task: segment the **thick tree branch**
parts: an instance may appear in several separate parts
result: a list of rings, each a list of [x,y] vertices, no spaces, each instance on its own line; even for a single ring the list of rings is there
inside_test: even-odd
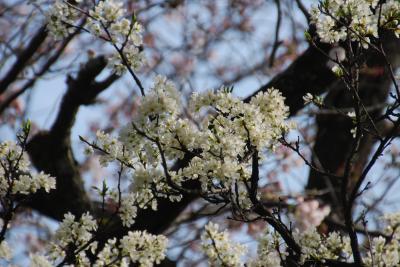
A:
[[[332,85],[337,80],[330,69],[326,66],[327,58],[317,49],[311,46],[290,65],[286,70],[274,77],[271,81],[264,85],[254,93],[243,100],[247,102],[258,93],[264,91],[272,87],[279,89],[286,99],[285,103],[289,106],[291,115],[294,115],[298,111],[304,107],[303,97],[306,93],[310,93],[314,95],[318,95],[328,90],[330,85]],[[320,47],[325,51],[329,50],[330,46],[324,45]]]
[[[50,56],[46,62],[35,75],[36,76],[32,78],[25,83],[21,88],[17,90],[7,97],[4,101],[0,103],[0,114],[4,112],[4,111],[12,102],[29,89],[33,87],[38,79],[42,76],[50,69],[53,64],[57,62],[57,61],[63,53],[65,49],[70,42],[78,33],[78,31],[73,32],[75,33],[69,35],[65,40],[63,40],[59,47],[57,47],[55,52]]]
[[[72,153],[70,141],[70,132],[80,106],[89,104],[94,100],[97,95],[111,85],[119,76],[111,75],[102,82],[96,82],[95,79],[98,75],[106,66],[106,59],[103,57],[98,57],[89,61],[79,72],[76,78],[68,77],[67,81],[68,87],[67,91],[63,98],[60,109],[55,122],[49,131],[43,131],[34,136],[28,144],[27,150],[36,168],[56,177],[57,181],[57,188],[49,194],[38,194],[27,204],[42,213],[57,220],[63,219],[63,214],[69,211],[75,214],[79,215],[87,211],[93,211],[93,207],[89,198],[84,189],[84,184],[76,162]]]
[[[18,75],[27,65],[27,63],[36,52],[37,50],[45,40],[47,36],[46,26],[42,26],[37,32],[31,40],[27,46],[18,56],[16,61],[0,82],[0,94],[4,93],[10,84],[16,79]]]
[[[318,114],[317,121],[318,130],[314,147],[314,153],[313,158],[318,160],[323,167],[328,171],[339,175],[343,175],[345,165],[351,151],[353,137],[350,131],[354,126],[351,119],[343,115],[337,114]],[[392,84],[390,75],[385,68],[386,63],[382,56],[374,52],[370,52],[367,62],[367,66],[362,69],[359,81],[359,95],[364,106],[381,106],[382,108],[375,109],[369,112],[370,117],[375,120],[381,116],[383,109],[383,103],[387,102],[387,97]],[[356,180],[361,174],[377,139],[371,134],[365,134],[362,138],[358,151],[353,159],[354,163],[351,172],[349,187],[354,186]],[[352,108],[353,100],[352,93],[348,91],[343,83],[339,83],[332,88],[325,99],[326,105],[336,108]],[[400,67],[400,55],[397,48],[400,40],[389,34],[385,39],[384,46],[391,64],[395,68]],[[315,190],[325,190],[328,188],[327,183],[327,177],[323,177],[311,169],[307,188]],[[335,190],[322,198],[334,207],[338,207],[337,203],[334,203],[332,196],[333,192],[338,198],[340,195],[340,181],[337,179],[329,179]],[[372,125],[365,125],[372,129]]]

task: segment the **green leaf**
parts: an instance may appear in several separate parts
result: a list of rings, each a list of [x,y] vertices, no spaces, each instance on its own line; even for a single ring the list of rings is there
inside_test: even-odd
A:
[[[310,42],[312,39],[312,37],[310,33],[306,30],[304,33],[305,39]]]

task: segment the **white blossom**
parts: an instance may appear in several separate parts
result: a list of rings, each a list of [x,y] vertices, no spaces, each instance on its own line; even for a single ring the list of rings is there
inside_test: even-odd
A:
[[[373,237],[371,242],[368,255],[365,261],[367,266],[388,267],[392,267],[399,266],[400,262],[399,248],[399,242],[397,239],[393,239],[389,242],[385,241],[387,240],[381,236],[377,237]]]
[[[78,259],[82,262],[88,261],[84,252],[85,250],[89,250],[95,246],[96,246],[96,243],[92,243],[90,242],[97,227],[97,223],[89,213],[85,213],[77,220],[75,220],[75,216],[70,213],[64,214],[64,218],[59,227],[55,233],[55,240],[51,243],[50,248],[50,259],[53,260],[61,259],[65,257],[65,250],[69,245],[73,245],[76,249],[78,251],[85,246],[84,250],[81,251],[82,253],[77,254]],[[84,245],[90,244],[87,246]]]
[[[136,70],[141,67],[144,62],[144,56],[139,48],[142,44],[142,26],[136,21],[132,21],[125,18],[126,11],[123,7],[123,2],[118,0],[110,0],[98,1],[97,4],[90,6],[89,2],[84,5],[74,4],[67,1],[57,0],[47,14],[48,22],[47,27],[50,33],[57,39],[61,39],[66,37],[75,30],[82,28],[89,32],[94,36],[99,37],[108,41],[116,48],[116,52],[109,58],[109,64],[117,74],[121,75],[129,68]],[[88,14],[85,25],[79,25],[80,18]]]
[[[380,3],[381,7],[377,7],[378,1],[374,0],[370,1],[366,0],[327,0],[325,1],[320,1],[320,5],[312,7],[310,12],[311,16],[311,22],[316,25],[316,30],[319,37],[322,42],[334,44],[347,39],[348,38],[353,41],[358,41],[364,48],[368,48],[371,41],[371,37],[378,38],[378,26],[391,30],[397,35],[399,34],[400,5],[398,1],[391,0]]]
[[[303,100],[305,105],[306,105],[313,102],[314,97],[311,93],[307,93],[307,94],[303,96]]]
[[[331,70],[332,70],[333,73],[338,77],[344,76],[343,75],[343,69],[338,65],[334,65]]]
[[[135,219],[137,215],[137,211],[136,200],[135,194],[132,193],[122,198],[121,202],[121,206],[119,210],[121,221],[122,219],[122,224],[127,227],[131,226],[134,222],[134,218]]]
[[[254,267],[273,267],[281,265],[281,257],[285,258],[286,255],[284,251],[282,251],[280,256],[277,250],[280,246],[279,244],[281,241],[277,234],[272,234],[267,230],[258,240],[257,255],[257,259],[251,261],[249,266]]]
[[[356,118],[356,113],[353,111],[349,112],[348,111],[347,116],[352,119]]]
[[[97,131],[96,133],[97,141],[97,145],[101,147],[103,153],[101,155],[99,159],[100,163],[104,166],[107,166],[108,162],[122,157],[122,152],[123,146],[117,139],[112,137],[108,134],[107,134],[102,131]]]
[[[158,236],[150,234],[146,232],[134,231],[135,232],[130,232],[120,240],[120,246],[123,254],[128,256],[131,262],[138,262],[140,267],[149,267],[155,264],[159,264],[165,257],[165,250],[166,250],[168,241],[166,237],[159,235]]]
[[[71,33],[72,33],[73,27],[76,23],[79,18],[80,14],[77,10],[73,8],[63,0],[56,0],[52,7],[47,14],[47,19],[48,21],[47,28],[52,35],[53,35],[55,39],[62,39],[66,37]]]
[[[251,177],[251,159],[252,149],[256,149],[261,152],[272,149],[278,143],[278,139],[292,127],[286,121],[289,111],[280,92],[273,87],[256,95],[249,103],[245,103],[224,88],[216,92],[208,92],[193,94],[188,109],[194,113],[192,117],[199,117],[201,113],[208,112],[202,123],[198,126],[183,116],[181,100],[174,84],[162,76],[156,76],[151,90],[142,98],[132,122],[122,129],[118,139],[100,131],[97,134],[96,146],[103,152],[100,161],[104,166],[115,160],[125,163],[132,173],[132,183],[131,188],[137,195],[128,195],[122,198],[120,213],[124,225],[128,226],[134,223],[136,207],[157,209],[157,202],[156,197],[168,198],[172,201],[179,201],[182,195],[174,190],[188,180],[200,180],[203,192],[231,191],[236,195],[240,206],[244,209],[250,209],[251,203],[244,183]],[[188,165],[177,171],[169,171],[174,161],[183,157],[192,152],[194,156],[190,161]],[[231,190],[235,185],[239,190]],[[157,192],[152,194],[153,188]]]
[[[328,55],[329,57],[329,59],[327,63],[327,67],[331,69],[336,66],[338,66],[338,63],[343,62],[346,58],[346,52],[344,48],[339,46],[336,46],[331,49],[330,50]]]
[[[1,164],[0,171],[0,197],[4,197],[9,191],[13,194],[22,194],[26,195],[34,193],[41,189],[48,193],[51,189],[55,189],[56,183],[55,178],[42,172],[36,173],[30,171],[30,162],[26,154],[19,145],[11,141],[6,141],[1,143],[0,144],[0,160]]]
[[[400,212],[395,212],[397,213],[391,213],[385,214],[382,218],[382,219],[386,224],[386,228],[385,226],[384,232],[389,235],[393,235],[395,239],[400,239],[400,229],[398,229],[400,224]]]
[[[293,234],[294,238],[301,248],[301,257],[300,261],[304,263],[308,259],[314,260],[333,259],[338,259],[339,257],[343,257],[348,260],[351,256],[351,252],[350,239],[342,236],[336,232],[330,232],[328,236],[325,236],[318,233],[315,227],[309,227],[304,231],[300,232],[297,228]]]
[[[95,266],[97,267],[110,265],[112,263],[118,263],[119,253],[120,255],[119,250],[116,246],[117,239],[113,238],[108,240],[104,247],[97,256],[98,259],[96,261],[94,265]]]
[[[220,232],[219,229],[219,225],[210,222],[205,226],[205,230],[201,236],[202,244],[202,248],[204,252],[208,257],[211,265],[224,266],[242,266],[241,257],[245,254],[247,250],[246,246],[233,242],[229,237],[227,230]]]
[[[53,267],[53,265],[45,256],[36,254],[31,254],[30,257],[31,260],[30,265],[32,267]]]
[[[4,259],[8,261],[11,260],[12,256],[12,251],[7,242],[8,241],[2,240],[0,244],[0,259]]]

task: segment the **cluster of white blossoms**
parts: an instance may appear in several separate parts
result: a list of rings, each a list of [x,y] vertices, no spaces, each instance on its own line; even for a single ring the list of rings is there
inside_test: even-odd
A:
[[[400,262],[400,258],[399,251],[400,250],[399,241],[395,239],[390,240],[389,243],[385,238],[381,237],[376,237],[372,239],[369,250],[370,250],[366,258],[365,262],[366,266],[387,267],[394,267],[399,266]]]
[[[285,259],[288,253],[283,249],[281,252],[281,245],[282,241],[280,237],[277,233],[271,233],[267,230],[258,240],[257,254],[257,258],[249,263],[248,266],[255,267],[270,267],[281,266],[281,259]]]
[[[154,235],[150,234],[145,231],[135,231],[129,233],[121,239],[119,245],[115,238],[108,240],[101,252],[98,255],[98,259],[93,266],[128,266],[128,262],[137,263],[141,267],[150,267],[161,262],[165,257],[165,252],[167,247],[168,241],[166,237],[161,235]]]
[[[320,234],[314,226],[302,231],[295,229],[292,236],[301,248],[300,265],[308,261],[321,262],[325,260],[337,260],[343,262],[352,262],[352,251],[349,237],[337,232],[331,232],[327,235]],[[400,213],[383,215],[386,226],[385,231],[386,237],[381,236],[370,238],[370,242],[366,242],[365,249],[362,253],[365,266],[386,267],[395,267],[400,265],[400,230],[398,229],[400,224]],[[245,249],[238,244],[230,240],[227,232],[218,232],[218,225],[211,223],[206,225],[205,230],[202,236],[202,245],[205,253],[213,264],[225,266],[244,266],[240,259],[245,254]],[[286,259],[287,255],[287,247],[278,233],[267,231],[258,239],[257,258],[248,262],[245,266],[260,267],[273,267],[281,265],[281,261]]]
[[[398,226],[400,226],[400,213],[392,213],[388,214],[385,214],[382,218],[385,223],[386,223],[386,227],[384,230],[385,234],[390,235],[392,235],[394,239],[400,239],[400,230]]]
[[[127,266],[131,263],[136,263],[142,267],[150,267],[161,262],[165,257],[165,253],[167,246],[167,237],[160,235],[153,235],[143,231],[129,232],[119,240],[115,238],[109,239],[101,250],[97,253],[98,244],[95,240],[95,235],[98,228],[97,223],[89,213],[83,214],[77,221],[74,215],[67,213],[55,234],[54,241],[49,245],[48,255],[31,254],[31,266],[39,267],[55,266],[67,260],[73,260],[75,266],[90,266],[91,262],[87,256],[88,250],[97,256],[93,266]],[[3,248],[4,254],[8,251]]]
[[[50,244],[48,259],[42,255],[41,261],[46,261],[53,263],[61,262],[65,257],[73,255],[76,259],[77,265],[80,266],[86,265],[90,262],[85,253],[85,247],[95,250],[97,244],[89,242],[93,236],[93,234],[97,227],[97,223],[89,214],[85,214],[77,221],[75,221],[75,216],[69,213],[64,215],[64,219],[55,234],[55,241]],[[31,255],[32,261],[38,261],[38,256],[36,255]]]
[[[55,266],[67,259],[75,261],[74,266],[87,266],[91,263],[86,253],[89,249],[93,254],[97,250],[96,233],[98,227],[97,222],[90,214],[86,213],[76,220],[74,215],[67,213],[55,234],[54,241],[50,244],[47,255],[31,254],[31,266]],[[41,189],[47,192],[55,188],[55,178],[42,173],[30,174],[30,162],[22,147],[14,142],[7,141],[0,144],[0,197],[6,199],[13,199],[14,195],[25,195],[34,193]],[[112,239],[108,241],[106,246],[102,249],[97,257],[95,266],[106,266],[120,262],[123,267],[131,262],[136,263],[143,267],[152,266],[164,259],[168,240],[163,236],[152,235],[145,232],[130,232],[119,240]],[[127,214],[130,221],[136,211],[136,207],[145,208],[149,205],[156,209],[155,203],[148,204],[147,201],[150,197],[141,190],[142,194],[132,193],[127,198],[123,199],[120,208],[121,214]],[[3,239],[0,243],[0,258],[9,261],[12,257],[12,252],[7,242]],[[114,153],[112,141],[108,147],[106,143],[102,143],[108,151]],[[108,251],[112,252],[113,260],[109,262]],[[128,226],[133,224],[128,221],[124,224]],[[119,195],[115,193],[109,194],[113,196]],[[28,134],[27,130],[24,140]]]
[[[349,238],[342,235],[336,232],[332,232],[327,236],[320,235],[315,228],[310,228],[303,232],[296,231],[294,234],[295,239],[302,248],[302,258],[303,262],[310,259],[330,259],[341,260],[348,263],[351,259],[352,252]],[[398,229],[400,224],[400,213],[394,213],[392,214],[387,214],[383,216],[386,226],[384,233],[386,236],[383,235],[375,237],[370,237],[370,242],[366,243],[366,249],[363,253],[365,266],[392,267],[400,266],[400,230]]]
[[[68,255],[76,255],[77,262],[83,265],[90,262],[85,253],[85,250],[96,248],[96,243],[90,242],[97,227],[97,223],[89,213],[83,214],[77,222],[74,215],[70,213],[64,214],[64,219],[55,234],[55,241],[50,246],[49,257],[52,262],[58,262],[63,260]]]
[[[30,167],[30,162],[26,154],[19,145],[12,141],[5,141],[0,144],[0,198],[10,195],[22,194],[25,195],[36,193],[39,189],[43,189],[47,192],[55,188],[56,183],[55,178],[42,172],[38,173],[32,173]]]
[[[378,37],[378,27],[391,30],[398,36],[400,29],[399,21],[400,17],[400,5],[399,1],[393,0],[384,1],[372,0],[322,0],[318,6],[311,7],[311,22],[316,25],[316,31],[321,41],[327,43],[335,43],[346,40],[348,37],[353,41],[358,41],[363,47],[367,48],[370,42],[370,37]]]
[[[136,231],[134,232],[130,232],[125,236],[121,240],[122,254],[128,256],[131,262],[138,262],[140,266],[152,266],[154,263],[159,264],[165,257],[165,252],[167,245],[167,238],[161,235],[156,236],[145,232]]]
[[[115,160],[125,165],[132,174],[132,193],[125,195],[120,215],[125,225],[131,225],[138,209],[133,207],[139,203],[148,203],[140,208],[150,206],[154,209],[157,207],[156,197],[167,197],[174,202],[180,200],[185,181],[200,180],[203,194],[217,194],[226,193],[234,195],[242,209],[250,208],[251,204],[245,184],[251,176],[252,156],[255,151],[264,152],[274,148],[279,138],[287,132],[291,126],[286,120],[289,108],[284,104],[284,98],[278,90],[272,88],[255,96],[249,103],[245,103],[224,88],[216,92],[194,93],[190,101],[188,108],[196,119],[202,118],[202,122],[197,124],[184,117],[179,95],[173,83],[162,76],[157,76],[151,90],[143,97],[132,122],[121,131],[118,139],[102,132],[98,132],[96,142],[92,143],[93,148],[101,151],[100,162],[104,165]],[[188,157],[188,163],[178,170],[174,169],[175,161]]]
[[[319,107],[323,106],[324,105],[323,101],[323,97],[314,95],[310,94],[312,93],[307,93],[307,94],[303,96],[304,105],[307,105],[312,103]]]
[[[4,240],[0,242],[0,259],[3,259],[9,261],[11,259],[12,255],[12,251],[9,246],[7,241]]]
[[[325,259],[341,260],[346,262],[351,259],[352,253],[349,237],[343,236],[337,232],[331,232],[326,236],[322,235],[317,231],[315,227],[311,227],[301,232],[297,230],[293,233],[293,237],[300,246],[302,252],[300,261],[304,263],[307,260],[319,260],[323,261]]]
[[[30,266],[33,267],[53,267],[54,265],[50,262],[46,256],[37,254],[30,254]]]
[[[27,121],[18,137],[19,142],[17,143],[13,141],[5,141],[0,143],[0,223],[0,227],[2,234],[0,237],[0,258],[10,262],[13,254],[11,249],[6,240],[4,235],[9,227],[9,222],[13,217],[18,207],[18,202],[23,200],[27,197],[27,195],[36,193],[38,190],[42,190],[48,193],[50,190],[55,188],[56,183],[55,178],[41,172],[39,173],[34,173],[31,169],[30,161],[25,151],[25,147],[30,128],[30,123]]]
[[[227,266],[275,267],[281,265],[281,261],[284,261],[288,255],[287,247],[282,239],[277,232],[265,231],[258,240],[258,245],[256,259],[250,260],[245,265],[241,260],[245,255],[246,249],[243,245],[233,242],[226,231],[219,232],[219,225],[210,222],[206,226],[201,238],[203,251],[208,257],[212,265]],[[316,228],[310,228],[301,232],[296,229],[293,233],[293,237],[301,248],[300,262],[298,263],[303,264],[307,261],[322,262],[327,259],[338,260],[345,262],[350,262],[352,254],[350,243],[350,239],[336,232],[332,232],[327,236],[321,234],[317,232]]]
[[[81,14],[77,9],[71,7],[71,4],[65,1],[61,0],[56,0],[52,7],[47,14],[47,22],[48,20],[47,28],[52,35],[53,35],[55,39],[62,39],[66,37],[74,31],[73,25],[75,25],[79,19]],[[78,3],[82,1],[76,1]]]
[[[382,218],[386,225],[384,233],[391,238],[385,238],[382,236],[375,237],[371,239],[371,244],[369,244],[369,248],[365,262],[367,266],[388,267],[394,267],[400,265],[400,231],[399,227],[400,223],[400,213],[394,213],[390,214],[385,214]]]
[[[201,236],[202,244],[202,250],[207,256],[209,260],[211,266],[243,266],[241,258],[247,251],[247,247],[243,245],[234,242],[230,239],[227,231],[225,230],[221,232],[218,225],[210,222],[205,226],[205,230]]]
[[[89,2],[79,1],[71,2],[63,0],[56,0],[53,6],[48,12],[48,30],[56,39],[60,39],[64,38],[77,29],[83,29],[92,34],[110,42],[117,51],[110,57],[109,64],[118,75],[124,73],[127,67],[136,70],[144,63],[144,56],[139,48],[142,44],[142,26],[136,21],[126,19],[126,11],[123,6],[123,2],[118,0],[111,0],[97,1],[97,4],[91,6]]]
[[[151,189],[147,188],[142,188],[135,192],[130,192],[122,196],[119,209],[118,208],[118,213],[122,222],[123,226],[129,227],[134,224],[137,214],[138,208],[142,209],[146,209],[150,207],[153,211],[157,210],[157,201]],[[114,191],[110,192],[110,196],[117,204],[119,201],[119,196],[118,192],[114,190]]]

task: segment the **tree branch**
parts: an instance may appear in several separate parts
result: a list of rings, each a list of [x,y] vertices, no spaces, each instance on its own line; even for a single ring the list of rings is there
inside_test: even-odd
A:
[[[43,43],[47,36],[46,26],[42,26],[37,32],[31,40],[27,46],[18,56],[16,61],[11,68],[0,82],[0,94],[4,93],[10,84],[16,79],[18,75],[27,65],[27,63],[35,53],[42,43]]]
[[[79,215],[87,211],[93,211],[93,206],[84,188],[84,184],[71,149],[70,134],[75,118],[80,106],[89,104],[94,100],[97,95],[111,85],[119,77],[113,74],[101,82],[96,82],[95,79],[100,72],[106,67],[106,59],[103,57],[98,57],[89,61],[79,72],[76,78],[68,77],[67,81],[68,87],[67,91],[63,98],[59,112],[53,125],[49,131],[44,131],[40,132],[31,139],[27,146],[27,150],[36,168],[56,177],[57,184],[56,189],[49,194],[36,194],[28,204],[28,205],[42,213],[57,220],[63,220],[63,214],[69,211],[77,215]]]

